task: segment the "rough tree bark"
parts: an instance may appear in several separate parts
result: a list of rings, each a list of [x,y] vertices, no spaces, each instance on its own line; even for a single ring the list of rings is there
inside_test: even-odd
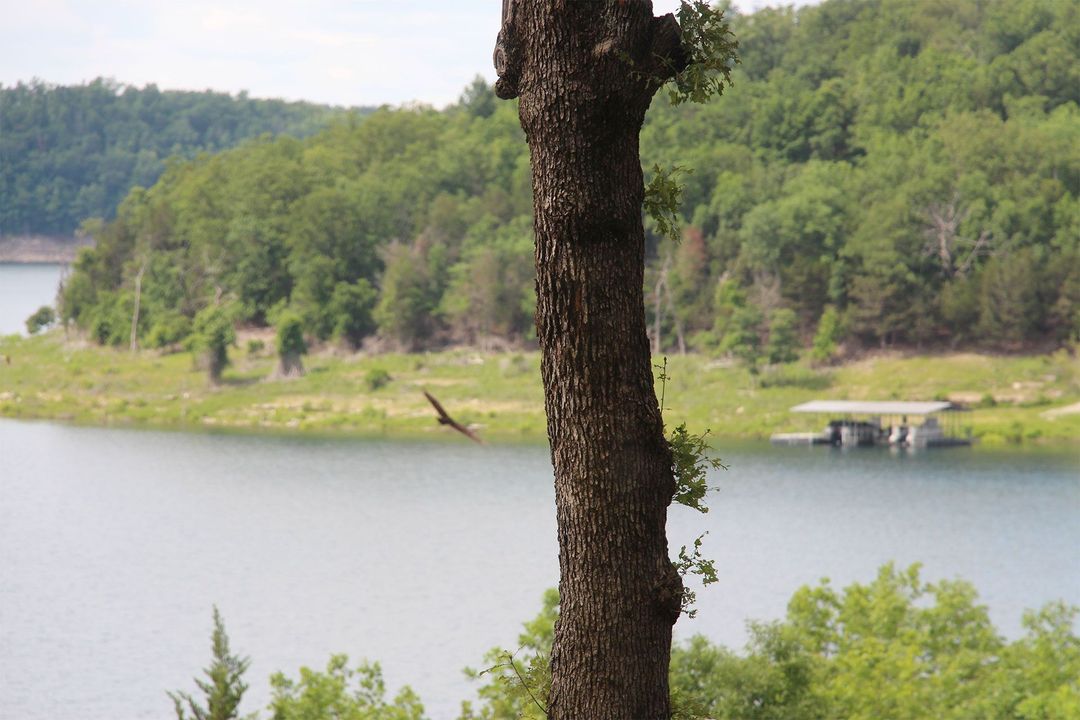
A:
[[[666,516],[675,485],[654,386],[644,312],[643,180],[638,147],[640,128],[653,95],[665,79],[686,64],[675,17],[654,18],[650,1],[504,0],[504,22],[496,45],[497,94],[504,99],[520,97],[519,115],[531,152],[537,267],[537,331],[542,353],[542,375],[555,482],[560,562],[561,609],[551,658],[552,684],[548,707],[550,718],[669,718],[668,670],[672,627],[681,610],[682,581],[667,555]]]

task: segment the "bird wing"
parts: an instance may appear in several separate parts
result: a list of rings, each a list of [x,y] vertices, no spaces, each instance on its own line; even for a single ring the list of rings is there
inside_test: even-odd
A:
[[[451,427],[465,435],[478,444],[484,444],[483,441],[475,432],[455,421],[451,420],[450,423]]]
[[[429,402],[434,408],[439,415],[439,423],[448,425],[457,431],[479,444],[483,444],[483,440],[472,430],[464,426],[449,416],[439,401],[434,398],[430,393],[424,390],[423,393]]]
[[[453,422],[439,401],[424,389],[423,394],[434,408],[440,417],[441,420],[445,420],[448,422]]]

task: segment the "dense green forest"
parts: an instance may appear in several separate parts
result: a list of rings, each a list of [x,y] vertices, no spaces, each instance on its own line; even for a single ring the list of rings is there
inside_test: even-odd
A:
[[[979,347],[1015,350],[1072,343],[1080,327],[1080,5],[1056,0],[828,0],[819,6],[731,15],[741,54],[732,89],[712,105],[671,107],[660,93],[646,121],[641,146],[646,176],[666,167],[683,183],[681,241],[674,242],[649,227],[646,302],[657,348],[732,353],[748,362],[790,360],[792,338],[824,362],[845,349],[882,346]],[[309,139],[261,138],[220,154],[172,164],[154,186],[131,190],[112,222],[95,225],[96,248],[82,255],[64,291],[61,313],[103,343],[128,344],[139,288],[138,338],[143,345],[174,346],[188,337],[194,316],[211,305],[240,323],[273,324],[285,308],[301,318],[309,337],[358,345],[375,337],[383,344],[412,350],[460,342],[484,345],[528,343],[532,331],[533,273],[529,157],[513,103],[499,102],[479,79],[448,109],[383,109],[361,120],[349,116]]]
[[[100,78],[80,86],[55,86],[36,81],[0,88],[0,236],[18,234],[71,235],[85,217],[111,218],[120,202],[133,186],[150,186],[161,176],[169,157],[194,158],[198,152],[217,152],[264,133],[308,136],[325,127],[330,119],[346,111],[313,104],[251,99],[243,94],[235,97],[223,93],[162,91],[153,85],[140,89]]]

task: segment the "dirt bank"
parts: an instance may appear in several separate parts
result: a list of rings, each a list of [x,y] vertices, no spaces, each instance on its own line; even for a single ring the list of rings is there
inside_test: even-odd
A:
[[[23,236],[0,236],[0,262],[15,263],[73,263],[79,249],[92,244],[92,239],[88,238],[22,235]]]

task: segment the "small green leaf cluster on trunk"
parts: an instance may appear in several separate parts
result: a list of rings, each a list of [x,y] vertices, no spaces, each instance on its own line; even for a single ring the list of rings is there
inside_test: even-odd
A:
[[[679,105],[685,102],[706,103],[713,97],[721,95],[725,87],[732,85],[731,72],[739,62],[738,49],[739,45],[722,10],[718,12],[704,0],[682,0],[676,14],[682,34],[683,45],[689,60],[685,69],[675,75],[668,92],[671,105]]]
[[[675,485],[672,501],[702,513],[709,512],[705,499],[710,488],[707,483],[709,469],[727,469],[720,458],[709,457],[710,447],[706,439],[709,434],[709,429],[698,435],[687,430],[686,424],[682,423],[673,430],[667,438],[672,460],[672,473]],[[714,562],[702,554],[701,549],[706,532],[695,539],[692,550],[682,545],[674,565],[681,576],[697,575],[704,586],[718,581]],[[696,617],[696,592],[684,586],[682,592],[681,611],[691,618]],[[666,385],[670,377],[667,373],[667,360],[665,356],[663,364],[654,365],[661,388],[659,401],[662,413],[666,396]]]
[[[668,438],[672,456],[672,467],[676,485],[673,501],[702,513],[709,512],[705,502],[706,494],[710,489],[707,483],[707,470],[726,468],[720,459],[709,457],[708,453],[711,448],[707,442],[708,430],[700,434],[689,433],[684,422],[676,427]],[[714,561],[704,556],[701,550],[705,533],[695,539],[692,550],[683,545],[674,564],[681,576],[694,575],[699,577],[703,585],[715,583],[718,579]],[[696,592],[684,586],[682,601],[682,611],[690,618],[696,617]]]
[[[700,434],[695,434],[688,431],[684,422],[674,429],[668,439],[672,454],[673,472],[676,482],[676,488],[673,501],[703,513],[708,513],[708,508],[705,504],[705,497],[709,489],[707,482],[707,473],[709,469],[721,469],[725,467],[720,459],[708,457],[708,453],[711,448],[706,439],[710,430]]]
[[[678,243],[681,238],[681,222],[679,216],[679,209],[684,186],[677,179],[680,174],[687,174],[693,171],[680,166],[666,168],[656,163],[653,167],[653,176],[645,186],[644,190],[643,211],[653,221],[657,235]]]

